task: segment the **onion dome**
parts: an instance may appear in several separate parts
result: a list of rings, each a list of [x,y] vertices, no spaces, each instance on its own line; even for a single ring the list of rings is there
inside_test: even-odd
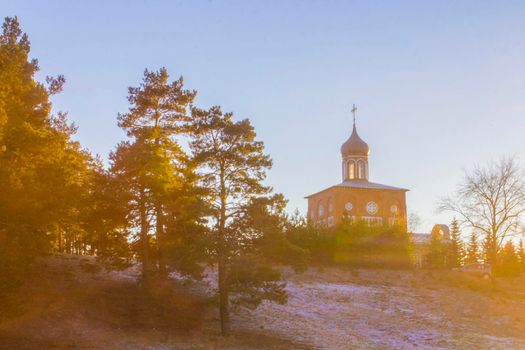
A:
[[[352,133],[348,140],[341,146],[341,152],[343,157],[350,156],[368,156],[369,152],[369,148],[368,144],[361,139],[358,134],[356,129],[355,122],[354,124]]]

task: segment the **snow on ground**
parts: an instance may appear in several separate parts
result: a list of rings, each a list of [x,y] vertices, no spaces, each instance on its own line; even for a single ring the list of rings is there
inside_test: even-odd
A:
[[[461,310],[465,298],[472,299],[468,291],[465,295],[461,290],[454,296],[455,291],[417,288],[401,283],[383,283],[379,281],[364,281],[357,278],[348,278],[349,272],[336,272],[337,277],[331,280],[324,278],[327,274],[311,271],[304,275],[295,275],[290,273],[286,276],[289,299],[286,305],[265,302],[256,310],[240,310],[234,318],[234,326],[251,330],[262,329],[316,349],[353,349],[357,348],[420,349],[465,349],[502,349],[525,348],[525,339],[514,336],[500,336],[497,329],[490,333],[493,325],[505,327],[514,320],[504,315],[490,314],[488,319],[484,320],[486,326],[472,323],[470,319],[480,317],[486,300],[481,297],[481,301],[475,305],[465,305],[465,310]],[[380,272],[390,274],[397,272]]]
[[[144,293],[136,283],[140,270],[139,265],[123,271],[109,271],[98,269],[94,258],[62,255],[42,259],[28,275],[23,292],[25,302],[20,315],[0,321],[0,349],[107,349],[221,349],[226,350],[281,349],[477,349],[525,349],[525,279],[501,279],[494,285],[482,279],[444,271],[380,271],[368,270],[348,271],[333,269],[309,269],[305,274],[296,274],[283,268],[289,299],[287,304],[264,303],[256,310],[236,310],[232,316],[232,336],[223,338],[219,334],[218,310],[209,301],[216,288],[216,269],[207,268],[207,278],[199,282],[177,274],[171,276],[177,280],[171,294],[161,284],[144,305]]]
[[[303,274],[296,274],[284,268],[284,279],[287,283],[288,303],[283,305],[265,302],[255,310],[242,309],[235,312],[232,319],[234,330],[262,333],[283,338],[302,348],[325,349],[492,349],[525,349],[525,294],[520,288],[509,293],[487,293],[487,288],[465,288],[469,282],[462,288],[445,283],[438,273],[429,278],[432,273],[420,271],[378,271],[370,270],[348,271],[333,269],[318,270],[312,269]],[[197,283],[190,278],[174,273],[171,277],[181,282],[191,293],[208,297],[217,291],[217,272],[215,267],[207,267],[204,280]],[[108,272],[114,280],[133,282],[140,273],[139,267],[135,266],[127,270]],[[478,284],[483,282],[474,280],[474,287]]]

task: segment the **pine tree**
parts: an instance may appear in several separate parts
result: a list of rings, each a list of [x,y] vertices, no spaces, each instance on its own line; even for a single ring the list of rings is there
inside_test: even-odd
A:
[[[276,194],[270,197],[254,198],[246,208],[246,215],[243,216],[243,224],[253,237],[257,237],[253,240],[252,255],[254,250],[265,258],[269,263],[287,265],[292,266],[295,271],[302,272],[308,267],[309,259],[308,251],[292,243],[287,236],[287,232],[291,226],[298,224],[297,220],[299,219],[296,215],[291,218],[286,215],[285,210],[287,202],[282,194]]]
[[[492,250],[494,246],[491,242],[491,236],[489,235],[485,235],[481,245],[481,250],[480,257],[485,263],[489,263],[493,266],[495,266],[494,264],[494,260],[496,260],[492,257],[491,250]]]
[[[523,272],[525,271],[525,250],[522,239],[520,239],[518,249],[518,257],[520,265],[520,271]]]
[[[198,185],[199,178],[193,162],[189,161],[185,163],[185,167],[180,169],[183,180],[177,188],[172,188],[167,194],[164,201],[166,213],[165,225],[165,246],[166,262],[171,269],[183,274],[198,278],[202,277],[202,273],[204,266],[201,262],[209,260],[208,252],[212,249],[206,239],[206,223],[207,206],[205,200],[207,190]]]
[[[504,246],[504,247],[500,253],[499,262],[497,266],[496,265],[496,270],[499,275],[506,276],[513,276],[517,275],[520,271],[520,263],[519,258],[514,245],[512,241],[509,240]]]
[[[90,254],[94,255],[110,269],[121,269],[129,266],[132,262],[133,252],[129,243],[132,233],[128,214],[129,210],[127,206],[130,200],[127,186],[119,179],[115,177],[108,171],[104,170],[99,160],[89,185],[89,194],[86,204],[81,212],[80,221],[83,229],[86,233],[86,241],[91,248]]]
[[[454,218],[451,224],[450,229],[451,233],[450,234],[451,242],[449,248],[449,258],[448,256],[449,267],[458,267],[462,265],[465,256],[464,245],[460,235],[459,226],[458,221]]]
[[[47,86],[37,81],[34,76],[39,69],[37,59],[29,59],[30,43],[27,35],[23,34],[17,18],[6,17],[0,36],[0,240],[0,295],[17,284],[13,281],[35,256],[52,252],[62,245],[61,232],[70,252],[82,253],[86,248],[78,219],[88,194],[86,190],[92,172],[90,155],[82,149],[79,143],[71,140],[76,128],[68,123],[65,113],[52,114],[52,106],[49,100],[50,96],[60,92],[65,81],[62,76],[46,79]]]
[[[466,264],[473,264],[478,262],[479,258],[479,246],[477,236],[475,233],[472,233],[467,244],[467,249],[465,261]]]
[[[110,154],[111,167],[110,172],[115,182],[121,188],[126,189],[127,193],[122,198],[126,200],[121,203],[121,207],[127,211],[127,216],[133,229],[138,230],[139,234],[140,248],[136,253],[142,263],[142,277],[145,283],[147,283],[151,273],[150,250],[150,238],[149,234],[152,208],[152,198],[151,191],[147,188],[149,174],[148,169],[144,166],[147,160],[150,156],[149,149],[146,144],[140,143],[123,142],[118,145],[116,150]]]
[[[139,224],[141,233],[143,266],[143,276],[147,278],[150,262],[150,222],[154,223],[154,242],[156,246],[156,265],[161,275],[166,275],[165,251],[167,213],[168,198],[172,198],[175,191],[184,184],[183,171],[187,166],[188,158],[178,143],[176,137],[181,135],[185,124],[188,120],[188,109],[197,93],[184,89],[182,77],[170,83],[167,70],[163,68],[156,72],[145,71],[143,81],[139,87],[129,87],[128,100],[131,104],[128,113],[118,115],[119,126],[126,131],[132,142],[121,144],[122,152],[122,157],[115,156],[122,161],[114,167],[120,169],[122,174],[127,174],[135,179],[130,183],[134,185],[134,196],[138,211]]]
[[[425,264],[427,268],[436,269],[444,268],[445,248],[442,239],[438,233],[432,231],[429,247],[429,251],[425,258]]]
[[[194,159],[200,166],[203,186],[208,189],[210,210],[213,227],[210,233],[218,266],[219,303],[222,335],[228,335],[230,331],[229,312],[231,293],[248,296],[250,301],[269,299],[283,301],[283,285],[278,282],[279,274],[259,264],[259,258],[250,247],[253,237],[247,234],[252,229],[250,222],[246,217],[249,208],[254,198],[267,195],[271,189],[261,184],[273,162],[264,152],[264,144],[256,139],[256,133],[249,120],[234,121],[231,113],[224,114],[219,107],[213,107],[209,110],[193,109],[191,129],[191,148],[194,153]]]

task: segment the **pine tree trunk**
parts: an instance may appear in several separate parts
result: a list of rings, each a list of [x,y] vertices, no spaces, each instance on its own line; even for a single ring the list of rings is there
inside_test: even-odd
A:
[[[155,199],[156,223],[156,231],[157,251],[157,255],[158,271],[161,276],[166,276],[166,268],[163,256],[163,248],[162,244],[163,236],[163,219],[162,204],[159,199]],[[160,130],[159,125],[160,113],[157,109],[155,112],[155,124],[154,128],[157,132],[157,136],[155,138],[155,149],[157,150],[160,144]]]
[[[64,232],[65,240],[66,252],[67,254],[71,254],[71,239],[69,230],[66,227],[66,230]]]
[[[144,189],[141,189],[140,196],[140,202],[139,206],[141,226],[141,230],[140,234],[142,245],[142,276],[145,283],[147,283],[149,276],[149,252],[148,231],[147,214],[146,210],[145,197]]]
[[[163,251],[164,227],[162,209],[162,204],[157,200],[156,207],[156,227],[157,249],[157,260],[159,271],[160,276],[166,276],[166,268]]]
[[[220,256],[218,262],[219,286],[219,303],[220,313],[221,329],[221,333],[223,336],[227,336],[230,334],[229,299],[229,293],[227,284],[226,280],[227,276],[225,260],[223,256]]]
[[[221,332],[223,336],[228,336],[230,333],[229,296],[229,287],[227,281],[227,244],[225,235],[226,219],[226,213],[227,201],[226,188],[224,170],[221,166],[220,179],[220,197],[221,205],[220,209],[219,226],[218,239],[219,237],[218,248],[218,256],[219,300],[221,327]]]
[[[63,243],[62,230],[59,224],[58,226],[58,249],[59,253],[63,253]]]

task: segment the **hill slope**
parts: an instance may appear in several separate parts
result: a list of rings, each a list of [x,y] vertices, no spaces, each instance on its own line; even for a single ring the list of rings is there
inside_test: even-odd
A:
[[[21,291],[22,304],[18,316],[0,320],[0,349],[209,349],[288,349],[305,347],[267,332],[263,334],[257,331],[237,330],[230,338],[222,338],[219,334],[219,324],[216,310],[211,306],[208,298],[202,292],[204,285],[189,285],[174,281],[168,285],[158,285],[150,296],[145,297],[137,283],[138,269],[133,268],[120,272],[106,272],[90,257],[58,255],[37,260]]]
[[[384,271],[362,270],[355,272],[327,269],[322,272],[311,270],[303,275],[288,274],[289,301],[287,305],[265,304],[253,313],[240,313],[240,324],[263,327],[269,331],[312,346],[317,349],[353,349],[357,348],[402,349],[420,348],[437,349],[504,349],[525,348],[525,300],[522,281],[500,280],[495,289],[489,281],[452,272],[398,271]],[[517,287],[514,282],[521,283]]]
[[[299,276],[284,268],[284,276],[288,283],[289,301],[285,306],[265,302],[256,310],[239,310],[232,316],[234,335],[228,338],[219,337],[217,312],[204,291],[210,289],[204,284],[178,280],[157,287],[152,295],[145,297],[136,281],[138,270],[133,268],[122,272],[105,272],[90,257],[55,256],[37,261],[22,291],[23,302],[19,315],[0,322],[0,349],[286,349],[414,348],[471,349],[496,349],[525,348],[525,284],[521,281],[500,280],[495,287],[483,280],[450,272],[399,271],[375,271],[371,270],[345,271],[335,269],[311,270]]]

